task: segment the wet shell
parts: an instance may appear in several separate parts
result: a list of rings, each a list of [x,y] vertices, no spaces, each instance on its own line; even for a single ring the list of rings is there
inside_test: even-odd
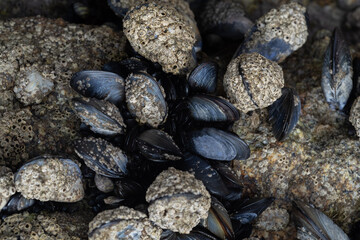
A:
[[[72,160],[58,157],[48,156],[41,156],[31,160],[20,168],[15,175],[15,182],[16,190],[22,194],[25,197],[29,199],[36,199],[42,201],[73,202],[80,201],[84,196],[84,191],[82,181],[82,175],[79,166],[74,162]]]
[[[295,127],[299,119],[301,110],[301,104],[300,99],[295,90],[291,88],[282,88],[282,96],[272,104],[269,108],[269,120],[272,125],[272,130],[277,140],[280,141],[284,140],[292,131]]]
[[[136,210],[123,206],[115,209],[109,210],[104,211],[98,214],[89,224],[89,230],[88,234],[89,240],[123,239],[135,240],[140,239],[155,240],[159,240],[162,230],[151,223],[145,214]]]
[[[75,143],[75,151],[78,156],[83,159],[86,165],[91,169],[97,173],[104,176],[112,178],[119,178],[124,176],[127,172],[127,164],[128,160],[126,155],[122,151],[120,148],[115,147],[110,143],[100,138],[95,138],[91,137],[89,138],[85,138],[81,140],[77,140]]]
[[[195,130],[182,134],[182,140],[184,144],[188,150],[205,158],[214,160],[225,161],[230,161],[235,159],[239,160],[243,160],[249,158],[250,154],[250,150],[246,142],[239,138],[236,134],[227,132],[214,128],[204,128],[199,130]]]
[[[283,88],[284,84],[283,72],[280,66],[275,62],[269,60],[257,53],[245,53],[234,59],[229,63],[224,79],[224,89],[231,102],[240,110],[246,113],[253,110],[267,107],[277,100],[281,95],[281,89]]]
[[[325,53],[324,61],[322,71],[322,75],[321,84],[326,100],[329,104],[332,109],[337,109],[342,110],[345,106],[350,95],[353,85],[352,77],[353,73],[351,58],[350,52],[346,42],[339,28],[335,28],[332,38]]]
[[[84,123],[89,126],[92,131],[99,134],[107,136],[113,136],[124,133],[126,125],[124,124],[123,119],[118,108],[114,105],[108,102],[95,99],[86,99],[75,98],[73,101],[73,108],[75,112]]]
[[[206,62],[197,66],[191,73],[188,78],[188,82],[190,87],[192,91],[197,92],[210,93],[214,93],[216,89],[217,84],[217,80],[218,66],[214,63],[210,62]]]
[[[16,191],[14,181],[14,176],[11,170],[12,169],[6,168],[8,167],[1,166],[0,169],[0,211],[5,206],[12,195],[15,194]]]
[[[131,74],[126,80],[126,101],[129,112],[133,115],[140,124],[147,124],[155,128],[157,127],[165,121],[167,116],[167,104],[165,100],[165,94],[163,88],[158,84],[156,80],[149,75],[144,73],[140,73],[136,74]]]
[[[19,193],[16,193],[16,194],[12,196],[4,208],[5,212],[10,214],[19,212],[28,208],[34,205],[35,204],[35,200],[33,199],[28,199],[23,196]]]
[[[201,181],[195,179],[195,177],[190,173],[181,171],[171,167],[159,174],[155,180],[148,189],[146,195],[146,201],[150,204],[148,209],[149,213],[149,218],[157,225],[164,229],[169,229],[175,232],[185,233],[187,234],[203,219],[207,218],[209,208],[211,204],[210,195]]]
[[[92,97],[96,98],[100,100],[105,100],[110,102],[116,105],[120,105],[124,97],[124,85],[125,87],[124,79],[120,76],[116,74],[111,72],[91,70],[84,70],[86,71],[81,71],[74,74],[71,79],[70,82],[71,87],[76,91],[86,97]]]
[[[95,174],[94,181],[97,188],[99,190],[105,193],[109,193],[109,192],[113,191],[114,187],[114,185],[113,181],[109,178],[106,177],[99,174]]]
[[[158,4],[154,3],[149,3],[135,7],[127,13],[123,21],[124,31],[125,35],[136,52],[153,62],[158,62],[162,67],[165,72],[176,74],[185,74],[195,67],[196,63],[195,53],[196,49],[197,33],[193,23],[189,21],[189,17],[177,10],[174,5],[162,3]]]
[[[306,8],[297,3],[294,2],[282,5],[277,9],[273,9],[257,20],[255,24],[246,35],[244,40],[234,55],[235,58],[243,53],[257,52],[268,59],[277,62],[281,62],[293,52],[300,48],[306,41],[308,34],[306,14]]]

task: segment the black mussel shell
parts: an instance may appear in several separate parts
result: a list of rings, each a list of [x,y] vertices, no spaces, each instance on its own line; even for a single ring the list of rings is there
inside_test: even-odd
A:
[[[235,159],[240,160],[246,159],[250,157],[250,149],[246,142],[239,138],[236,134],[228,132],[223,131],[215,128],[203,128],[203,129],[186,132],[181,134],[181,138],[184,145],[188,150],[207,159],[223,161],[230,161]]]
[[[161,240],[218,240],[218,238],[212,233],[207,229],[198,225],[194,228],[192,230],[189,234],[182,234],[174,232],[173,232],[170,230],[164,230],[161,235]]]
[[[191,90],[194,92],[212,93],[216,92],[218,67],[216,63],[210,62],[206,62],[197,66],[190,74],[188,78],[188,82]]]
[[[180,76],[175,76],[170,74],[160,73],[158,74],[154,74],[154,75],[164,89],[164,91],[166,95],[166,100],[169,102],[173,101],[180,100],[188,96],[189,92],[189,86],[187,82],[187,81]]]
[[[129,7],[122,6],[121,1],[119,0],[107,0],[107,2],[112,11],[116,14],[114,15],[116,15],[120,17],[124,17],[129,9],[127,8]]]
[[[359,97],[360,95],[360,59],[359,57],[355,57],[353,61],[353,87],[346,105],[343,110],[346,114],[349,114],[352,106],[357,97]]]
[[[125,83],[123,78],[117,74],[111,72],[91,70],[84,70],[86,71],[81,71],[74,74],[71,79],[70,82],[71,87],[76,91],[86,97],[93,97],[101,100],[105,100],[110,102],[118,106],[120,105],[125,96]]]
[[[127,164],[128,160],[126,155],[122,151],[121,149],[115,147],[110,143],[100,138],[96,138],[90,137],[75,141],[74,145],[75,149],[75,153],[83,160],[87,166],[97,173],[104,176],[112,178],[120,178],[127,174]]]
[[[108,102],[95,99],[89,99],[73,98],[73,108],[75,112],[82,120],[86,125],[90,126],[90,130],[96,133],[107,136],[113,136],[124,133],[126,125],[124,124],[123,119],[118,108],[114,105]]]
[[[350,52],[347,44],[339,28],[335,28],[331,40],[325,53],[324,61],[322,69],[322,77],[321,84],[326,100],[329,104],[332,109],[337,109],[342,110],[345,106],[347,102],[353,87],[352,75],[353,75],[352,65]]]
[[[274,198],[269,197],[271,198],[250,199],[242,199],[238,201],[233,203],[232,206],[234,208],[230,216],[231,218],[235,220],[240,221],[241,224],[247,224],[251,222],[261,214],[274,200]]]
[[[221,239],[235,239],[235,235],[229,215],[227,211],[220,201],[219,201],[214,197],[212,197],[211,200],[211,208],[210,208],[208,217],[205,221],[208,230],[215,234],[217,236]]]
[[[236,189],[242,192],[243,187],[243,183],[242,181],[233,169],[225,163],[224,162],[216,161],[212,161],[211,164],[214,169],[218,172],[228,188],[232,189]]]
[[[349,237],[344,233],[342,229],[335,224],[332,220],[323,213],[315,208],[312,207],[301,202],[293,202],[293,216],[295,223],[297,227],[297,235],[301,237],[301,239],[310,239],[332,240],[349,240]]]
[[[286,87],[282,89],[282,96],[273,103],[269,108],[269,120],[272,126],[272,130],[277,140],[280,141],[284,140],[292,131],[295,127],[299,119],[301,111],[301,102],[299,97],[294,89]]]
[[[233,199],[232,193],[227,187],[216,170],[212,168],[208,161],[200,157],[189,153],[184,153],[184,161],[179,162],[181,169],[189,172],[194,173],[196,179],[201,180],[204,184],[207,189],[210,193],[219,197],[229,199],[227,198]]]
[[[238,110],[231,103],[224,99],[219,97],[207,95],[198,95],[192,97],[187,100],[188,109],[190,114],[192,118],[198,121],[209,122],[233,122],[239,120],[240,114]]]
[[[114,191],[116,196],[120,199],[128,203],[131,203],[132,207],[143,201],[145,202],[145,197],[146,189],[139,183],[129,178],[124,178],[119,180],[115,183],[115,187]]]
[[[150,129],[141,133],[136,139],[136,144],[140,154],[146,158],[153,161],[157,162],[168,161],[179,160],[182,158],[182,154],[179,148],[173,140],[172,137],[163,131],[156,129]]]
[[[16,193],[16,194],[12,196],[6,205],[2,210],[3,211],[7,213],[5,214],[10,214],[19,212],[28,208],[34,205],[36,201],[33,199],[28,199],[19,193]]]

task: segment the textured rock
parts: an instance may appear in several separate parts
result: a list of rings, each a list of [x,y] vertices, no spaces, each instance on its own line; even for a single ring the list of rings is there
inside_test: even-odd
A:
[[[111,60],[115,61],[124,57],[125,37],[121,34],[116,33],[110,28],[105,26],[97,27],[69,24],[60,19],[54,20],[38,17],[0,21],[0,67],[1,71],[0,78],[0,165],[7,165],[15,171],[22,161],[45,153],[52,154],[72,153],[71,142],[78,137],[78,131],[79,121],[75,118],[71,117],[73,114],[68,101],[77,94],[69,87],[69,81],[72,74],[85,69],[100,69],[103,64]],[[26,97],[22,103],[31,104],[26,108],[19,100],[24,92],[15,90],[21,86],[29,86],[25,77],[33,72],[40,75],[49,82],[53,83],[53,90],[48,95],[44,94],[29,101]],[[41,104],[31,105],[40,101]]]
[[[0,211],[5,206],[12,195],[15,194],[16,191],[14,181],[14,176],[11,170],[12,169],[10,169],[6,167],[0,167]]]

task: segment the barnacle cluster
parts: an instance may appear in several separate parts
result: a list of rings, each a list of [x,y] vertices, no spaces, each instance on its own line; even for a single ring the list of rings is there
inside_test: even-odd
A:
[[[9,199],[16,191],[14,183],[14,176],[10,168],[0,166],[0,211],[5,206]]]

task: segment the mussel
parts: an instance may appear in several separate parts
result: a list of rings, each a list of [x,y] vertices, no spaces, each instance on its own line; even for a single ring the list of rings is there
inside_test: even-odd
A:
[[[71,79],[70,82],[71,87],[76,91],[86,97],[92,97],[96,98],[100,100],[105,100],[110,102],[116,105],[120,105],[125,95],[124,89],[125,85],[124,79],[120,76],[116,74],[111,72],[91,70],[84,70],[86,71],[81,71],[74,74]]]
[[[299,119],[301,110],[301,103],[299,97],[294,89],[286,87],[282,89],[282,96],[272,104],[269,108],[269,120],[272,125],[272,130],[277,140],[280,141],[284,140],[292,131],[295,127]]]
[[[215,63],[211,62],[206,62],[197,66],[190,74],[188,78],[188,82],[190,87],[192,91],[197,92],[210,93],[214,93],[216,89],[217,83],[217,79],[218,67]]]
[[[326,100],[334,111],[336,109],[342,110],[345,106],[347,102],[351,92],[353,85],[352,77],[353,75],[350,52],[347,44],[339,28],[335,28],[333,33],[332,38],[325,53],[324,61],[322,69],[322,77],[321,84]]]
[[[246,159],[250,157],[250,151],[249,147],[246,142],[233,133],[227,132],[214,128],[202,128],[204,129],[190,131],[188,132],[182,133],[181,138],[184,145],[188,150],[205,158],[214,160],[225,161],[230,161],[235,159],[240,160]]]

